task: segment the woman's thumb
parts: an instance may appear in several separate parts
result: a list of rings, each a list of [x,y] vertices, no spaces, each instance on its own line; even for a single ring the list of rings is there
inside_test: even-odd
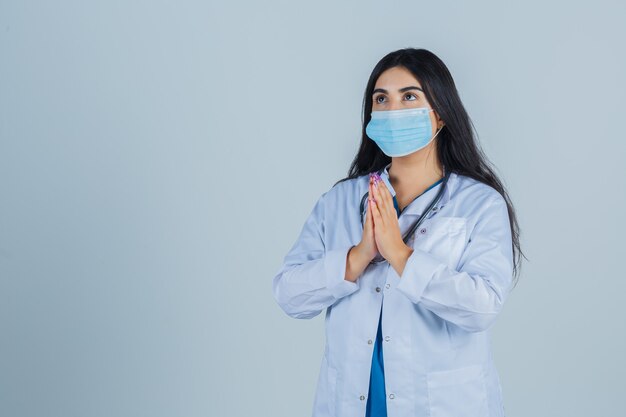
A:
[[[367,230],[369,231],[373,229],[373,219],[371,207],[371,203],[369,197],[368,198],[368,204],[366,214],[366,222],[365,222]]]

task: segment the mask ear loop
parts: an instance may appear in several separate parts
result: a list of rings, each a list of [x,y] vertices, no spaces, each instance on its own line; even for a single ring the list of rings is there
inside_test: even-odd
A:
[[[433,140],[434,140],[435,137],[440,133],[444,126],[441,126],[435,134],[430,140],[429,142]]]

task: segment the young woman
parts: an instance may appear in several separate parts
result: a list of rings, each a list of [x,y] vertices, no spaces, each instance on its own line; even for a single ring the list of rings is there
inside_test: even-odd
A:
[[[326,341],[313,408],[313,417],[414,416],[447,417],[504,417],[502,392],[490,345],[490,330],[516,282],[520,262],[519,232],[515,213],[506,191],[477,144],[471,124],[446,65],[428,50],[408,48],[389,53],[375,66],[365,90],[362,140],[348,175],[320,196],[273,281],[273,294],[280,307],[292,318],[309,319],[325,311]]]

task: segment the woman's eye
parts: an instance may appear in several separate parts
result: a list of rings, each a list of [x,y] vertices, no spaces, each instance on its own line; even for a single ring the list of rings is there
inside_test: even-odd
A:
[[[374,101],[379,104],[383,102],[383,101],[379,100],[382,99],[386,98],[382,95],[381,95],[374,97]],[[415,94],[409,93],[404,96],[405,98],[409,97],[413,97],[413,100],[408,100],[410,101],[414,101],[418,99],[418,98]]]

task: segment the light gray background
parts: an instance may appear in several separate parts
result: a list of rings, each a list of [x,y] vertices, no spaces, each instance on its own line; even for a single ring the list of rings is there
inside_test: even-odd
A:
[[[374,64],[388,52],[408,46],[429,48],[448,65],[485,150],[509,189],[520,218],[523,249],[529,258],[519,283],[493,329],[495,355],[502,382],[507,416],[608,416],[623,411],[626,282],[624,274],[625,107],[624,2],[613,1],[332,2],[70,1],[0,1],[0,416],[309,416],[324,343],[323,314],[309,321],[288,318],[272,299],[271,281],[318,197],[346,174],[360,138],[362,93]]]

